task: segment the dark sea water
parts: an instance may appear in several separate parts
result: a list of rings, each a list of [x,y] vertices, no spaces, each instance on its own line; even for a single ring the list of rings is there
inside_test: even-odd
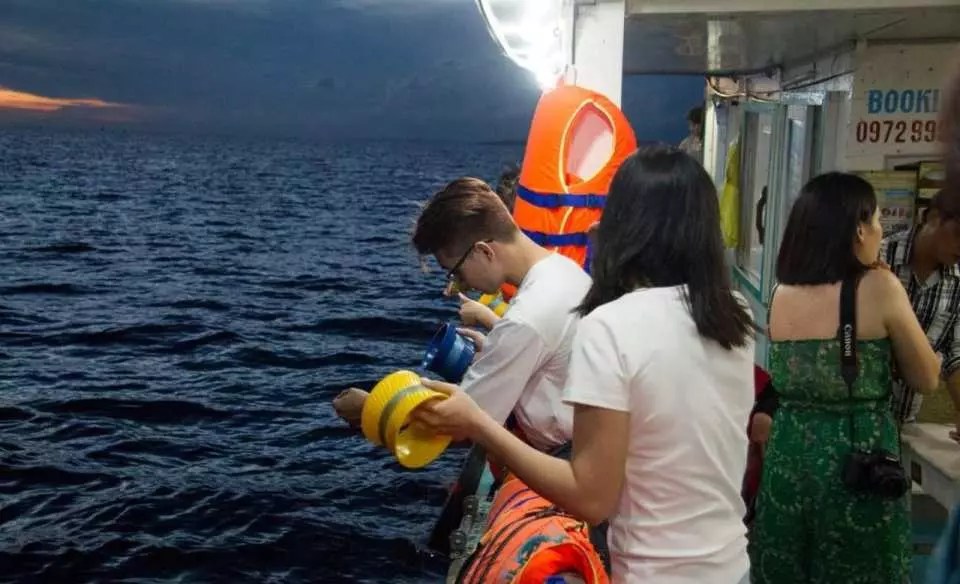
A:
[[[417,367],[425,343],[441,321],[454,317],[456,307],[440,296],[441,274],[423,274],[407,241],[418,204],[447,180],[465,173],[493,180],[504,164],[520,159],[520,147],[404,144],[322,145],[295,142],[19,131],[0,133],[0,582],[437,582],[447,565],[422,548],[463,452],[452,451],[424,471],[407,471],[335,419],[330,400],[347,385],[370,386],[393,369]]]

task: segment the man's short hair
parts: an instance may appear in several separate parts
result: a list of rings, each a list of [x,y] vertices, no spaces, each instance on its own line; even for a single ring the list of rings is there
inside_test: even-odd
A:
[[[687,117],[688,122],[703,126],[704,110],[702,106],[698,106],[689,110]]]
[[[960,192],[949,191],[946,189],[942,189],[935,194],[930,200],[927,212],[924,217],[924,221],[930,217],[930,212],[934,212],[941,221],[952,221],[956,222],[960,221]]]
[[[420,255],[441,253],[458,254],[465,252],[471,245],[483,241],[511,242],[515,240],[519,232],[507,208],[486,182],[477,178],[463,177],[453,181],[429,199],[416,222],[412,238],[413,245]]]

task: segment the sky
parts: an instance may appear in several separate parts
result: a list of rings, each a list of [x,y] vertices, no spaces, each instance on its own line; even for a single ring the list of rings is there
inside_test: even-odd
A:
[[[473,0],[0,0],[0,123],[140,127],[177,131],[285,135],[324,139],[371,138],[475,141],[523,139],[539,94],[532,76],[504,57],[488,33]],[[686,110],[703,98],[703,82],[700,78],[636,77],[625,79],[623,106],[640,140],[677,142],[684,136]]]

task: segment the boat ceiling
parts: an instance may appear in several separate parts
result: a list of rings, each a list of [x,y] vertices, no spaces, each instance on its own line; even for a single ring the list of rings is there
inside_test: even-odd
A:
[[[790,67],[854,46],[858,40],[877,42],[923,41],[939,42],[960,41],[960,0],[927,0],[872,2],[849,0],[808,0],[804,3],[768,0],[628,0],[624,35],[624,75],[662,74],[735,75],[769,72],[779,67]]]

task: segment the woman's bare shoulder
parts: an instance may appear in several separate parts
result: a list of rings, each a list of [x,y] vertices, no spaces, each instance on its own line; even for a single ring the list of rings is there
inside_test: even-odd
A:
[[[903,287],[898,277],[888,269],[884,268],[874,268],[866,272],[861,281],[861,289],[870,296],[880,300],[888,299],[898,294],[903,294]]]

